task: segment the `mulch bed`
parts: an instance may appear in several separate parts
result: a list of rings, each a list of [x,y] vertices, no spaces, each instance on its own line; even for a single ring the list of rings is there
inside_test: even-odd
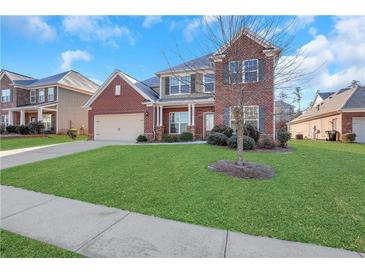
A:
[[[285,148],[279,147],[275,147],[271,149],[259,148],[257,148],[253,151],[258,152],[275,153],[289,153],[293,151],[294,150],[290,147]]]
[[[228,175],[237,177],[245,179],[270,179],[275,175],[275,171],[272,167],[268,165],[251,162],[246,162],[242,165],[238,165],[236,161],[221,160],[209,165],[207,169],[214,171],[224,173]]]

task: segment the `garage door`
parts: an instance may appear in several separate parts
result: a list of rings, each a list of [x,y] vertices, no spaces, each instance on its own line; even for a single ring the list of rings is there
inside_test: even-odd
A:
[[[116,141],[131,142],[135,142],[138,135],[144,133],[144,113],[139,113],[137,114],[132,114],[100,115],[96,115],[94,120],[95,122],[95,140],[105,140]]]
[[[352,127],[353,131],[356,135],[356,142],[358,142],[365,143],[365,117],[353,117],[352,120]]]

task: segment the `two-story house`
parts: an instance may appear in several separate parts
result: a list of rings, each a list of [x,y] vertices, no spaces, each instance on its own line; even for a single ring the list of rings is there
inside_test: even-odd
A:
[[[46,130],[55,133],[65,133],[69,128],[74,127],[76,128],[85,127],[85,134],[87,131],[87,111],[82,107],[98,88],[98,85],[76,71],[68,71],[41,79],[37,79],[6,70],[1,70],[0,76],[1,92],[1,102],[0,106],[1,122],[2,126],[11,125],[26,125],[32,122],[40,121],[44,123]]]
[[[191,132],[196,140],[205,139],[214,125],[223,124],[234,127],[234,123],[231,113],[231,107],[237,105],[237,95],[232,91],[232,87],[244,90],[245,123],[250,123],[254,125],[264,134],[273,136],[274,128],[274,69],[280,49],[271,44],[266,42],[254,33],[244,30],[237,34],[232,44],[223,46],[215,52],[156,73],[156,76],[144,81],[139,81],[119,70],[114,71],[104,83],[87,102],[84,107],[89,109],[89,129],[92,136],[95,140],[111,140],[134,141],[139,134],[145,134],[149,140],[160,140],[163,134],[180,134],[184,132]],[[235,43],[243,46],[238,55],[236,50],[231,50]]]

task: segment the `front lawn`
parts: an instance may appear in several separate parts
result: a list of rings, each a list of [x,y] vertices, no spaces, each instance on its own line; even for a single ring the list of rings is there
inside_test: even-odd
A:
[[[49,135],[46,137],[28,137],[4,138],[0,138],[0,151],[15,149],[31,147],[38,146],[48,145],[67,142],[73,141],[69,136],[65,135]],[[76,139],[79,140],[85,140],[88,138],[85,136],[80,136]]]
[[[0,230],[0,257],[3,258],[74,258],[84,257],[80,255],[48,244],[47,244],[16,234],[4,230]]]
[[[205,145],[174,145],[110,146],[86,152],[12,168],[2,171],[1,178],[3,184],[19,187],[109,206],[191,223],[295,241],[312,243],[364,252],[365,248],[365,145],[302,141],[292,141],[293,153],[286,154],[249,152],[245,154],[246,159],[272,165],[276,171],[276,176],[270,180],[243,180],[212,172],[207,169],[208,164],[221,159],[234,159],[236,152],[224,148]]]

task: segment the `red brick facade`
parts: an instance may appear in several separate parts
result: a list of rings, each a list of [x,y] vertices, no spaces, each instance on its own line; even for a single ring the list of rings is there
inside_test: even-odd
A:
[[[352,132],[352,118],[355,117],[365,117],[365,112],[343,112],[342,115],[342,134],[343,134],[347,133]]]

